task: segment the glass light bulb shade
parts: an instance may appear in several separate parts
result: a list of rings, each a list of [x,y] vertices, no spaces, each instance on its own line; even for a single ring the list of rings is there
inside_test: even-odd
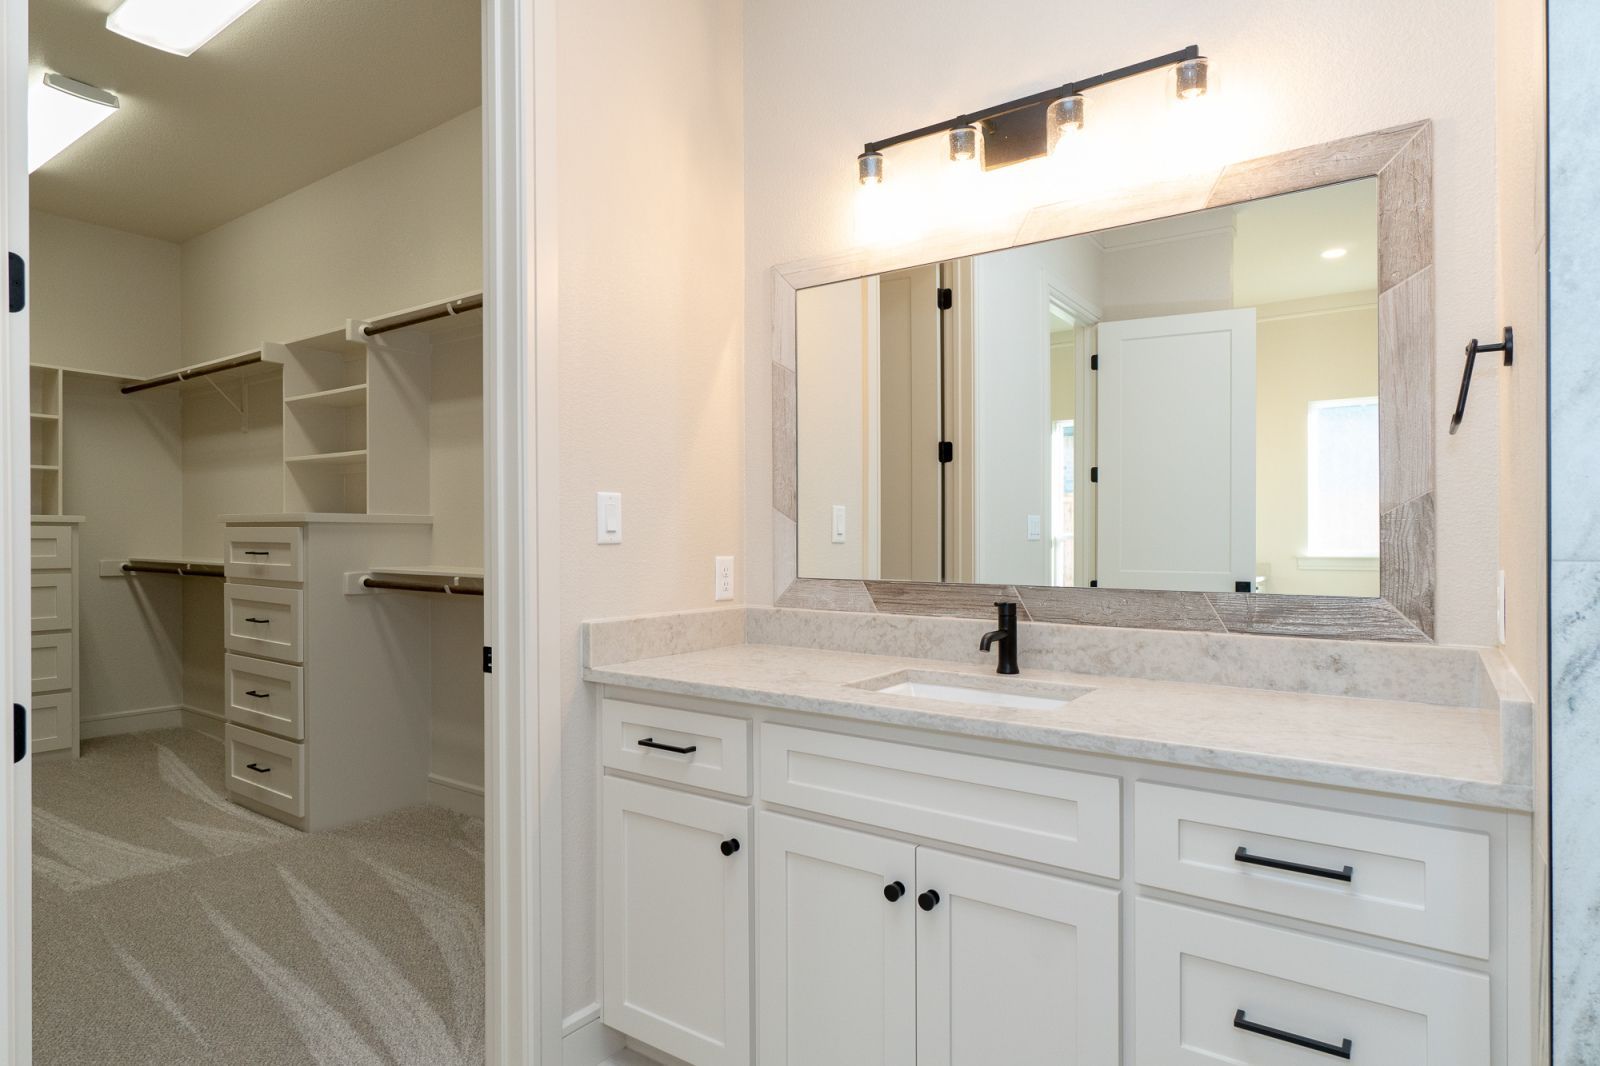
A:
[[[257,4],[260,0],[124,0],[105,20],[108,29],[123,36],[154,48],[181,56],[190,56]]]
[[[882,184],[884,177],[884,159],[881,153],[875,152],[869,152],[858,155],[858,182],[862,185],[877,185]]]
[[[1200,57],[1179,63],[1176,68],[1176,95],[1181,100],[1194,99],[1203,96],[1207,93],[1208,74],[1208,62],[1206,58]]]
[[[1047,139],[1049,153],[1054,154],[1064,139],[1083,128],[1085,100],[1080,94],[1059,99],[1051,103],[1047,111]]]
[[[121,102],[115,94],[54,73],[45,73],[41,79],[30,82],[28,96],[28,166],[31,174],[116,112]]]
[[[949,130],[949,159],[954,162],[969,162],[977,159],[979,150],[979,135],[975,126],[969,125]]]

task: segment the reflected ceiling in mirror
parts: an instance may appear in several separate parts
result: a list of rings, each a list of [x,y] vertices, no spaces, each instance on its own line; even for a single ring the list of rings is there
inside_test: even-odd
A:
[[[801,290],[796,295],[798,577],[1372,597],[1379,596],[1378,181],[1370,178]]]

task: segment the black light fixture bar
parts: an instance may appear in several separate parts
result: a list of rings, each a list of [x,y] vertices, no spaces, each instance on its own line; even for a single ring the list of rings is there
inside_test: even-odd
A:
[[[877,153],[887,148],[968,125],[972,125],[1028,108],[1043,107],[1060,98],[1076,95],[1093,88],[1202,57],[1198,45],[1190,45],[1184,49],[1036,93],[877,141],[865,144],[864,153]]]

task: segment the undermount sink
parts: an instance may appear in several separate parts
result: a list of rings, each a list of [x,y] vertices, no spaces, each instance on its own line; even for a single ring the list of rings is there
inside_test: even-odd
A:
[[[910,697],[948,703],[1029,710],[1060,710],[1073,700],[1092,690],[1079,686],[1027,681],[990,682],[968,675],[940,675],[900,673],[864,682],[859,686],[884,694]]]

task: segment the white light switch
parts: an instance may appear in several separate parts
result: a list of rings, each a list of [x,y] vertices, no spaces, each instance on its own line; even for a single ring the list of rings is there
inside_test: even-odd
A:
[[[1031,514],[1027,516],[1027,540],[1034,541],[1041,539],[1041,531],[1042,527],[1041,516],[1036,514]]]
[[[597,497],[597,544],[616,544],[622,541],[621,494],[614,492],[598,492]]]
[[[837,544],[842,544],[846,542],[846,505],[833,505],[832,512],[832,519],[831,542]]]

